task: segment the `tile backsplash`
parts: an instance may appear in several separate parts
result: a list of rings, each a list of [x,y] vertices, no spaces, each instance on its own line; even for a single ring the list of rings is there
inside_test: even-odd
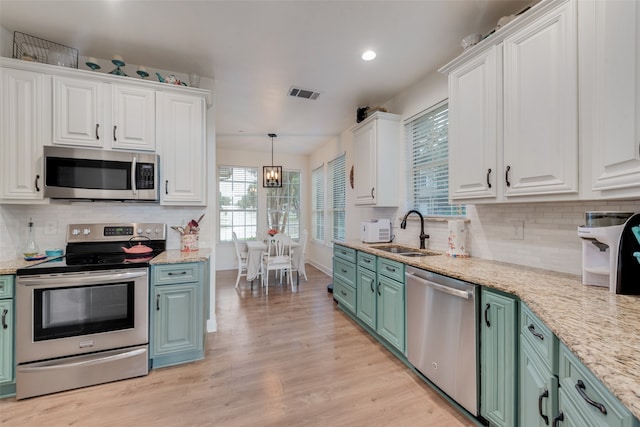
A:
[[[166,223],[168,227],[173,225],[185,225],[192,219],[197,219],[207,208],[166,207],[153,204],[108,202],[64,202],[45,205],[0,205],[0,261],[9,260],[21,256],[20,250],[27,238],[29,217],[34,221],[35,238],[41,252],[54,248],[64,248],[66,244],[66,230],[68,224],[78,223],[125,222],[155,222]],[[213,247],[213,243],[208,236],[213,236],[212,227],[215,219],[208,215],[201,221],[200,236],[200,247]],[[180,245],[179,233],[169,228],[167,234],[167,248],[178,249]],[[55,234],[45,234],[45,226],[48,221],[55,224]]]
[[[640,200],[626,200],[624,201],[603,201],[548,203],[525,203],[478,205],[467,205],[467,245],[471,256],[476,257],[580,275],[582,268],[582,241],[577,235],[577,226],[584,225],[585,211],[619,211],[640,212]],[[430,235],[428,247],[435,250],[447,251],[448,226],[446,221],[425,221],[425,232]],[[398,218],[393,225],[397,242],[418,245],[419,221],[411,221],[407,226],[407,230],[400,230]],[[521,233],[514,233],[517,224],[522,224]]]

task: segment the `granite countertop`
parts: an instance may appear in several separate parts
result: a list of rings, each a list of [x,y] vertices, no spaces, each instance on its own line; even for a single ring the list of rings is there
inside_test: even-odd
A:
[[[150,262],[151,265],[160,264],[167,264],[189,262],[196,262],[205,261],[210,258],[212,250],[209,248],[202,248],[197,251],[186,252],[182,252],[179,250],[169,250],[165,251],[153,258]],[[15,274],[18,269],[44,262],[52,258],[47,258],[43,260],[33,261],[27,261],[22,258],[18,258],[16,259],[0,262],[0,275]]]
[[[473,258],[453,258],[443,254],[439,255],[410,258],[379,250],[384,244],[364,244],[360,242],[347,241],[335,243],[351,248],[398,261],[406,264],[509,293],[519,297],[627,408],[640,420],[640,296],[615,295],[609,292],[607,288],[583,285],[579,276],[528,267]]]

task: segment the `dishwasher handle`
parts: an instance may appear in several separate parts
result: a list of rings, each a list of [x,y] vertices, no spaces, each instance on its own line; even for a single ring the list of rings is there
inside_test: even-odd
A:
[[[436,283],[426,279],[420,277],[411,272],[405,272],[405,275],[408,281],[410,280],[414,280],[435,290],[455,296],[461,298],[466,299],[470,299],[472,295],[472,292],[466,290],[462,290],[454,288],[444,285]]]

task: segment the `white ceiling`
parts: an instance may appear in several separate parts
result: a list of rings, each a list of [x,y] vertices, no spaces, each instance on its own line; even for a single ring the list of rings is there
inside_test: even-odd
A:
[[[11,32],[18,31],[78,48],[81,56],[109,59],[116,53],[122,55],[126,62],[177,72],[193,72],[215,79],[216,134],[218,147],[247,150],[270,151],[271,147],[267,133],[276,132],[275,150],[306,154],[354,124],[357,107],[380,105],[461,53],[460,40],[469,33],[488,33],[502,16],[519,12],[533,0],[477,0],[349,1],[343,0],[223,1],[41,0],[0,0],[0,25]],[[291,85],[321,92],[319,100],[313,101],[286,96]],[[363,62],[359,56],[367,49],[375,50],[378,56],[373,62]]]

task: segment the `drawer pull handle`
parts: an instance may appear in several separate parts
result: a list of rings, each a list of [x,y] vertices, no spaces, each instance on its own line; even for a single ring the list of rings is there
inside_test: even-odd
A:
[[[160,309],[160,296],[161,295],[157,294],[156,299],[156,310],[159,311]]]
[[[578,380],[575,386],[576,389],[582,398],[589,404],[597,408],[602,414],[606,415],[607,411],[606,407],[602,404],[594,401],[585,393],[586,387],[582,380]]]
[[[549,420],[548,416],[543,414],[543,406],[542,402],[544,398],[548,398],[549,394],[549,393],[548,389],[544,388],[546,389],[539,395],[538,402],[538,408],[540,417],[544,420],[545,424],[545,425],[549,425]]]
[[[394,268],[388,267],[390,266],[385,266],[386,270],[392,272],[396,272],[396,269]]]
[[[564,421],[564,416],[563,412],[560,412],[560,414],[556,416],[553,420],[553,427],[557,427],[559,421]]]
[[[492,170],[490,167],[487,172],[486,178],[487,182],[487,184],[488,188],[492,188],[492,184],[490,182],[490,175],[492,171]]]
[[[505,179],[507,187],[510,187],[511,185],[510,181],[509,180],[509,174],[511,167],[507,165],[505,175]]]
[[[6,322],[7,314],[8,314],[8,310],[6,309],[4,309],[2,313],[2,328],[7,330],[8,326]]]
[[[347,273],[347,270],[343,269],[341,269],[342,274],[343,273]]]
[[[488,312],[490,308],[490,303],[487,303],[485,307],[484,314],[485,323],[487,327],[491,327],[491,324],[488,318]]]
[[[535,327],[532,323],[528,326],[528,330],[537,338],[543,341],[544,340],[544,336],[541,334],[535,331]]]
[[[183,271],[178,273],[170,272],[167,274],[170,276],[186,275],[188,271]]]
[[[364,258],[363,261],[366,263],[371,263],[371,260],[369,259]]]
[[[347,293],[342,290],[340,291],[342,295],[346,297],[347,295]]]

